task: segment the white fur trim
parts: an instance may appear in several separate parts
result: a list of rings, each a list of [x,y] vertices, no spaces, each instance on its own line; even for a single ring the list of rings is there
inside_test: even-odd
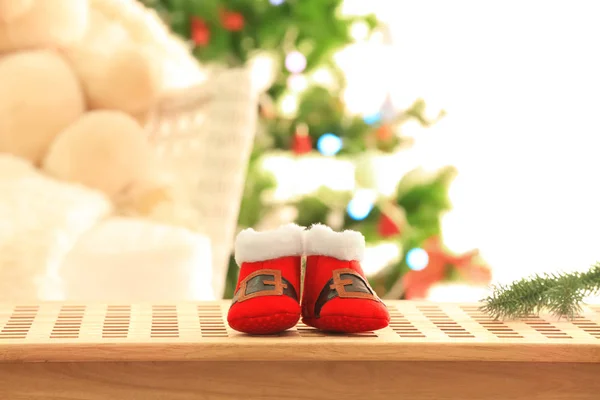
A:
[[[306,232],[305,245],[306,255],[323,255],[346,261],[356,260],[360,262],[363,258],[365,249],[365,241],[364,237],[360,232],[348,230],[341,232],[336,232],[327,226],[319,224],[313,226]]]
[[[240,267],[243,262],[252,262],[263,261],[288,256],[303,256],[303,243],[304,227],[293,224],[287,224],[270,231],[258,232],[251,228],[246,229],[240,232],[237,236],[235,246],[235,258],[236,262]]]

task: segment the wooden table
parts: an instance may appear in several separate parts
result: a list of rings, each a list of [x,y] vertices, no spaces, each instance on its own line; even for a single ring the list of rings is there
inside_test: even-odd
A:
[[[327,335],[302,325],[276,337],[250,337],[231,331],[224,319],[229,302],[217,303],[145,304],[125,305],[48,303],[28,305],[0,305],[0,400],[45,399],[120,400],[263,399],[402,399],[411,400],[482,399],[509,400],[600,399],[600,308],[586,308],[584,316],[572,321],[557,321],[545,316],[514,322],[494,321],[478,311],[477,304],[443,304],[408,302],[389,302],[392,326],[378,332],[356,335]]]

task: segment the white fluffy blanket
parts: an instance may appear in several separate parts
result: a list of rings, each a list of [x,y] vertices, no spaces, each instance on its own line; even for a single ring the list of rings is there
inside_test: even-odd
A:
[[[43,175],[25,161],[8,155],[0,155],[0,291],[13,291],[27,298],[34,298],[36,289],[35,278],[55,271],[83,233],[87,231],[112,212],[110,201],[100,193],[80,186],[56,181]]]

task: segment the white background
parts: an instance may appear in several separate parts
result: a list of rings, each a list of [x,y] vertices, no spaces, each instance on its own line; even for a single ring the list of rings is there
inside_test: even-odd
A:
[[[390,59],[356,59],[355,72],[373,71],[363,76],[361,87],[372,86],[374,97],[382,86],[390,87],[396,105],[406,105],[416,97],[422,97],[434,107],[443,107],[449,114],[435,129],[418,133],[419,144],[415,150],[423,164],[432,166],[450,163],[458,167],[459,175],[451,191],[454,210],[444,221],[445,236],[449,246],[459,251],[478,246],[494,269],[494,281],[508,281],[533,272],[582,269],[600,259],[600,187],[598,154],[600,147],[600,2],[590,1],[447,1],[347,0],[346,12],[376,10],[390,25],[394,42]]]

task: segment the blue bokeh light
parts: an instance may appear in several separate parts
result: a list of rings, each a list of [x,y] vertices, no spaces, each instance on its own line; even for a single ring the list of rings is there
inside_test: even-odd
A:
[[[418,271],[422,270],[426,268],[429,262],[429,258],[428,254],[424,249],[418,248],[414,248],[409,250],[406,256],[406,260],[408,267],[412,270]]]
[[[359,221],[365,219],[369,215],[373,208],[375,204],[369,199],[364,197],[356,196],[348,203],[347,212],[350,217],[355,220]]]
[[[317,144],[317,148],[322,155],[329,156],[333,156],[341,150],[342,146],[342,139],[338,136],[334,134],[330,133],[326,133],[319,138]]]
[[[277,6],[278,6],[284,3],[285,0],[269,0],[272,5]]]
[[[381,113],[374,113],[376,114],[367,115],[363,117],[364,122],[370,125],[371,125],[375,124],[381,120]]]

